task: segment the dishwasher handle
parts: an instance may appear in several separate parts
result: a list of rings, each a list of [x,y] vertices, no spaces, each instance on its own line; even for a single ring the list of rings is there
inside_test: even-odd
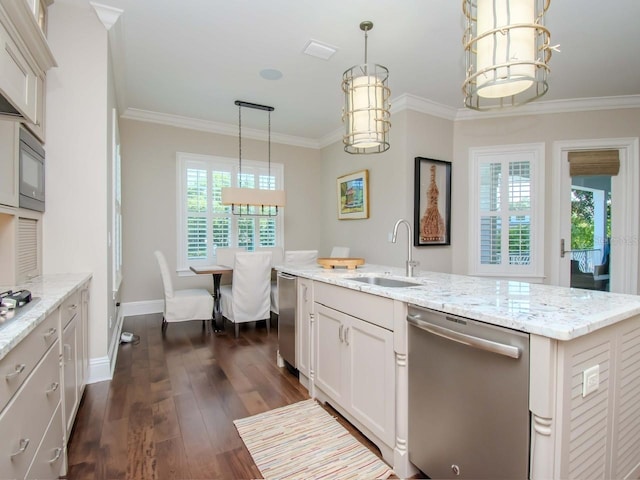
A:
[[[420,329],[443,338],[469,346],[516,359],[520,358],[521,353],[519,348],[515,346],[507,345],[481,338],[454,331],[440,326],[429,323],[422,320],[416,315],[408,314],[407,319],[408,323]]]
[[[278,272],[277,275],[278,276],[285,279],[296,279],[297,277],[293,275],[283,272]]]

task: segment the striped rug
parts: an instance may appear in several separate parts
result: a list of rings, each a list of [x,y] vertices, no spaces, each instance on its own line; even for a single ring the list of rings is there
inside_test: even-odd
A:
[[[236,427],[260,471],[265,479],[384,479],[393,473],[389,466],[354,438],[346,429],[314,400],[306,400],[250,417],[233,421]]]

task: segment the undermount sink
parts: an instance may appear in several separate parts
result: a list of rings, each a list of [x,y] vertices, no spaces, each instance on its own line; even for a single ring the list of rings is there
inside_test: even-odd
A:
[[[418,286],[422,284],[407,281],[394,279],[386,277],[368,276],[361,277],[351,277],[347,279],[351,280],[369,284],[383,287],[398,288]]]

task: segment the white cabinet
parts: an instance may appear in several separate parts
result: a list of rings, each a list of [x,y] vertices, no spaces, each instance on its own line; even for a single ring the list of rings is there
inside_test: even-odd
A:
[[[18,181],[19,177],[18,148],[19,150],[19,125],[16,121],[0,121],[0,204],[13,207],[18,207],[19,193]]]
[[[61,400],[59,354],[57,324],[57,311],[43,322],[0,362],[0,368],[4,377],[3,384],[11,384],[13,388],[18,387],[0,414],[0,431],[3,437],[0,447],[0,470],[3,478],[24,478],[33,460],[37,456],[42,440],[47,437],[48,428],[55,423]],[[57,478],[61,472],[61,462],[54,461],[48,475],[40,478]],[[62,436],[55,438],[49,437],[48,442],[56,442],[59,447],[62,443]]]
[[[316,329],[317,327],[315,386],[336,402],[371,432],[388,445],[394,445],[395,441],[394,423],[395,419],[395,367],[393,343],[393,332],[373,324],[317,303],[315,307]]]
[[[76,291],[60,306],[60,320],[63,333],[60,352],[62,360],[63,410],[65,439],[68,440],[79,404],[83,388],[83,366],[84,362],[82,349],[83,341],[83,325],[81,298],[81,291]]]
[[[47,7],[51,0],[0,0],[0,93],[12,106],[3,110],[14,110],[4,116],[25,121],[31,130],[44,142],[44,97],[46,72],[57,64],[45,38]],[[11,114],[17,114],[18,118]]]
[[[0,93],[13,104],[15,110],[30,122],[35,123],[38,88],[38,82],[36,73],[23,52],[17,45],[4,26],[0,25]]]
[[[313,281],[302,277],[298,277],[297,282],[296,332],[296,365],[299,373],[305,377],[300,381],[307,383],[306,387],[308,388],[308,379],[310,374],[311,352],[310,344],[311,334],[310,325],[313,306]]]

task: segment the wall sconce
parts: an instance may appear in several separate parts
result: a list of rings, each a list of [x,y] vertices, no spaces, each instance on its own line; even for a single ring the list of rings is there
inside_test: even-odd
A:
[[[240,215],[263,216],[275,216],[278,212],[278,207],[285,206],[285,194],[284,190],[277,190],[254,188],[244,188],[242,185],[243,178],[242,173],[242,120],[241,111],[242,107],[264,110],[268,112],[268,177],[271,178],[270,171],[271,149],[271,112],[274,111],[274,107],[236,100],[234,103],[238,106],[239,115],[238,125],[239,123],[239,162],[238,187],[226,187],[221,189],[221,203],[224,205],[231,205],[233,215]],[[248,207],[259,207],[259,209],[251,209]]]
[[[389,102],[390,90],[387,84],[389,71],[386,67],[376,64],[368,65],[367,60],[367,32],[373,28],[373,22],[365,21],[360,24],[360,29],[365,32],[365,47],[364,64],[352,67],[343,73],[342,89],[345,95],[342,119],[345,124],[346,130],[343,140],[345,152],[352,154],[361,154],[380,153],[389,149],[388,133],[391,125],[390,120],[390,106]]]
[[[543,96],[548,90],[547,76],[550,71],[548,64],[551,57],[551,50],[557,50],[557,46],[550,46],[550,31],[544,26],[543,19],[551,0],[463,0],[463,11],[468,23],[463,38],[466,61],[466,76],[463,86],[466,107],[477,110],[487,110],[524,104]]]

